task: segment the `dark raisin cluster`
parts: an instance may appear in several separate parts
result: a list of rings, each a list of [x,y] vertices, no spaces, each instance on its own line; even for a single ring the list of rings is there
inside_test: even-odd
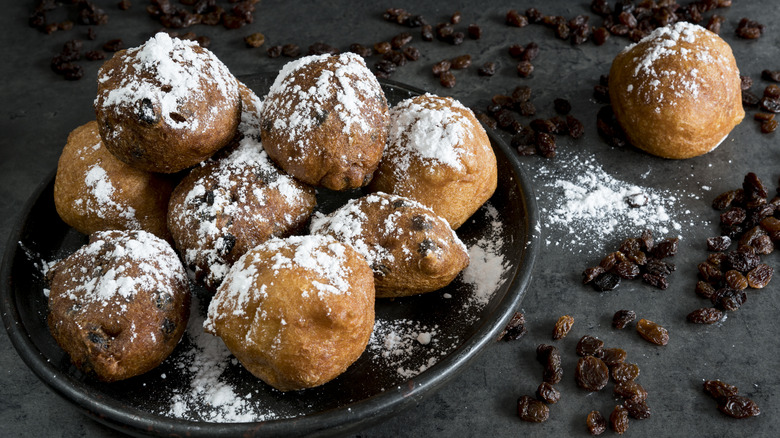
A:
[[[704,383],[704,390],[717,401],[719,410],[728,416],[739,419],[747,418],[759,415],[760,410],[757,404],[752,400],[744,396],[739,395],[739,390],[736,386],[717,380],[706,380]]]
[[[751,172],[745,176],[742,188],[728,191],[717,196],[713,202],[713,208],[722,211],[720,218],[721,235],[707,239],[707,249],[712,252],[705,261],[698,265],[699,280],[696,286],[696,294],[710,300],[713,307],[706,307],[695,310],[688,315],[689,322],[707,324],[717,322],[722,316],[721,311],[735,311],[746,301],[748,288],[757,289],[765,287],[771,280],[774,268],[762,262],[760,256],[772,253],[775,245],[780,239],[780,196],[775,196],[770,201],[768,191],[757,175]],[[730,250],[733,242],[737,242],[735,250]]]
[[[764,89],[761,98],[749,90],[753,84],[753,80],[747,76],[741,76],[742,102],[746,110],[757,107],[760,110],[754,114],[754,118],[759,124],[762,133],[770,133],[775,131],[778,126],[778,122],[775,118],[775,114],[780,112],[780,86],[774,84],[780,81],[780,71],[764,70],[761,75],[761,79],[774,83],[767,85]]]
[[[644,282],[660,289],[665,289],[669,286],[668,277],[676,269],[675,265],[663,259],[676,255],[678,248],[679,238],[668,238],[656,243],[651,232],[647,229],[640,237],[625,239],[617,251],[610,253],[602,259],[598,266],[587,268],[583,273],[583,284],[591,284],[596,291],[607,291],[615,289],[620,283],[622,279],[632,279],[641,278]]]

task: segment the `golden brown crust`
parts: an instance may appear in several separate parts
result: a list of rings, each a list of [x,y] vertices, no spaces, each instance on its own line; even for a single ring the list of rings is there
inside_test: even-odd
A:
[[[382,155],[387,137],[388,115],[387,101],[378,82],[359,56],[349,53],[336,56],[309,56],[285,65],[263,102],[261,138],[269,156],[285,171],[305,183],[335,190],[358,188],[367,184]]]
[[[678,159],[694,157],[708,152],[717,147],[744,117],[741,96],[739,72],[730,47],[717,35],[701,27],[687,23],[679,23],[673,26],[658,29],[645,39],[621,52],[613,61],[609,76],[610,99],[616,116],[631,143],[637,147],[657,156]]]
[[[469,257],[466,248],[446,221],[437,215],[429,208],[411,199],[379,192],[351,201],[328,216],[319,216],[312,220],[312,233],[330,235],[343,242],[348,243],[364,256],[373,270],[377,297],[397,297],[413,295],[434,291],[446,286],[469,264]]]
[[[272,237],[282,237],[292,234],[305,224],[316,205],[316,198],[314,189],[282,173],[267,157],[260,144],[250,137],[245,137],[230,154],[193,169],[175,189],[170,199],[168,225],[178,250],[198,281],[202,282],[211,290],[216,290],[230,266],[249,250]]]
[[[224,65],[210,52],[195,43],[172,38],[160,33],[139,47],[118,52],[100,68],[98,79],[98,91],[95,107],[100,133],[107,149],[119,159],[134,167],[153,172],[174,173],[192,166],[208,158],[232,139],[240,122],[241,104],[237,82]]]
[[[453,99],[425,94],[399,103],[391,112],[391,125],[387,150],[370,185],[371,190],[395,194],[413,199],[431,208],[435,213],[448,221],[453,229],[457,229],[485,202],[491,197],[497,187],[497,169],[496,158],[487,135],[471,111]]]
[[[345,371],[363,353],[374,326],[374,288],[373,275],[364,258],[349,246],[325,236],[295,236],[284,240],[273,239],[251,250],[235,264],[210,304],[206,330],[221,337],[229,349],[250,372],[280,391],[297,390],[318,386],[333,379]]]
[[[106,382],[121,380],[145,373],[160,364],[173,350],[184,333],[189,315],[190,291],[184,270],[176,255],[167,243],[143,231],[109,231],[92,234],[89,243],[55,266],[49,274],[50,286],[48,324],[53,337],[69,355],[73,363],[84,372]]]
[[[168,202],[173,186],[170,178],[133,168],[117,159],[104,148],[97,129],[97,123],[93,121],[72,130],[59,159],[54,188],[54,202],[58,213],[64,222],[85,235],[99,231],[115,229],[125,230],[142,229],[166,240],[170,239],[166,221]]]

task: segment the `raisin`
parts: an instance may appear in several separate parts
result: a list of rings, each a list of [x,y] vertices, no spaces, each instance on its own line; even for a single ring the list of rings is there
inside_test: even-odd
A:
[[[523,102],[531,100],[532,91],[530,87],[522,85],[515,87],[511,94],[511,95],[515,102]]]
[[[608,0],[592,0],[590,6],[591,10],[595,13],[600,16],[605,17],[611,14],[612,12],[611,8],[610,8]]]
[[[252,48],[257,48],[262,46],[265,42],[265,36],[261,33],[257,32],[246,36],[244,39],[246,46]]]
[[[618,434],[624,434],[628,429],[629,420],[628,419],[628,411],[622,406],[616,406],[610,415],[609,421],[611,429]]]
[[[555,138],[552,134],[538,132],[535,137],[535,141],[537,149],[540,154],[546,158],[551,158],[555,157],[556,153],[557,146]]]
[[[756,289],[764,288],[770,281],[772,277],[773,273],[773,268],[766,264],[760,264],[754,268],[747,273],[746,277],[749,287]]]
[[[655,274],[648,273],[644,273],[642,276],[642,281],[652,286],[662,290],[666,290],[669,285],[668,279],[664,276]]]
[[[416,48],[412,46],[408,46],[403,49],[402,53],[403,53],[405,57],[411,61],[417,61],[420,57],[421,56],[420,51]]]
[[[687,315],[687,320],[692,323],[701,324],[712,324],[718,322],[722,318],[723,314],[721,311],[715,308],[701,308],[693,311]]]
[[[641,319],[636,323],[637,331],[641,337],[650,342],[657,345],[667,345],[669,338],[668,331],[658,324],[646,319]]]
[[[609,31],[604,27],[598,27],[593,30],[592,35],[592,39],[597,46],[603,45],[609,38]]]
[[[778,121],[773,119],[771,120],[767,120],[761,123],[761,132],[765,134],[773,132],[777,129],[778,125]]]
[[[738,395],[730,395],[723,402],[718,404],[718,409],[725,414],[731,417],[741,419],[756,416],[760,414],[760,410],[757,404],[749,398]]]
[[[380,54],[384,54],[389,52],[392,50],[392,46],[390,42],[386,41],[382,41],[375,44],[374,43],[373,49],[375,53]]]
[[[568,130],[571,137],[576,139],[582,137],[584,134],[584,124],[579,120],[568,114],[566,120]]]
[[[585,335],[579,341],[576,347],[576,351],[577,355],[582,356],[600,356],[604,345],[603,341],[593,336]]]
[[[529,77],[533,73],[534,67],[530,61],[521,61],[517,64],[516,69],[518,76],[525,78]]]
[[[649,418],[651,415],[651,411],[645,400],[629,399],[624,401],[623,405],[626,409],[630,417],[636,419],[640,420]]]
[[[559,383],[563,375],[563,371],[561,363],[560,351],[555,347],[550,345],[540,344],[537,348],[537,358],[544,366],[543,377],[543,381],[553,384]]]
[[[553,404],[557,403],[560,399],[561,394],[557,389],[550,384],[546,382],[542,382],[537,389],[536,396],[543,401],[548,404]]]
[[[706,380],[703,385],[706,392],[716,400],[720,402],[723,401],[729,397],[735,395],[737,395],[739,391],[737,387],[724,382],[719,380]]]
[[[766,198],[768,195],[768,191],[767,189],[755,173],[749,172],[744,178],[742,186],[745,200],[751,200],[757,198]]]
[[[451,67],[451,61],[449,60],[442,60],[434,65],[432,68],[432,72],[434,76],[439,76],[446,71],[448,71]]]
[[[391,47],[395,49],[399,49],[411,42],[413,38],[411,34],[407,32],[402,32],[391,39],[390,43]]]
[[[523,53],[525,51],[525,47],[523,45],[519,44],[514,44],[509,47],[508,51],[509,55],[515,58],[520,58],[520,57]]]
[[[540,50],[538,44],[534,42],[529,42],[525,47],[519,58],[523,61],[533,61],[537,57]]]
[[[707,247],[708,251],[716,251],[720,252],[725,251],[730,247],[731,243],[731,239],[727,236],[718,236],[716,237],[707,238]]]
[[[597,291],[610,291],[614,289],[619,286],[621,280],[619,276],[606,272],[598,277],[592,282],[593,288]]]
[[[614,315],[612,321],[612,326],[617,329],[623,329],[630,323],[634,321],[636,317],[636,313],[631,310],[618,310]]]
[[[505,21],[507,25],[518,27],[523,27],[528,25],[528,19],[526,16],[522,15],[516,10],[512,9],[507,12]]]
[[[780,98],[780,86],[774,84],[770,84],[765,88],[763,93],[764,97],[767,97],[775,99]]]
[[[668,238],[656,244],[653,249],[652,252],[655,257],[660,259],[676,255],[678,248],[679,238]]]
[[[759,104],[762,110],[774,113],[780,113],[780,100],[768,97],[764,97],[760,99]]]
[[[597,391],[603,389],[609,381],[609,369],[605,363],[600,359],[594,356],[584,356],[579,359],[576,367],[575,378],[578,385],[582,388],[589,391]]]
[[[756,251],[751,247],[741,247],[736,251],[732,251],[727,254],[723,265],[724,270],[733,269],[743,273],[747,273],[754,268],[760,263],[760,259],[758,255],[749,251]]]
[[[423,41],[427,41],[428,42],[433,41],[434,37],[433,28],[430,24],[426,24],[421,27],[421,37]]]
[[[339,49],[323,42],[316,42],[309,46],[307,54],[310,55],[320,55],[327,54],[334,55],[339,53]]]
[[[471,64],[471,55],[465,54],[454,58],[451,62],[451,69],[463,69],[468,68]]]
[[[467,32],[470,38],[475,40],[480,39],[482,35],[482,31],[481,27],[475,24],[470,24],[469,26],[468,24]]]
[[[630,363],[623,363],[613,366],[611,370],[612,379],[618,383],[630,381],[635,379],[639,376],[640,370],[637,364]]]
[[[602,349],[602,353],[601,358],[606,365],[610,367],[618,365],[624,362],[627,356],[627,354],[625,350],[618,348],[606,348]]]
[[[595,436],[603,434],[606,430],[607,425],[606,420],[600,412],[594,410],[589,413],[586,418],[586,425],[590,434]]]
[[[608,104],[610,101],[608,87],[600,85],[596,85],[594,88],[594,92],[593,97],[600,103]]]
[[[743,106],[753,107],[758,105],[761,99],[753,93],[747,90],[742,90],[741,94],[742,98],[742,102]]]
[[[717,196],[713,201],[713,208],[720,210],[726,210],[731,208],[732,204],[744,195],[736,190],[732,190],[723,193]]]
[[[572,327],[574,323],[574,318],[569,315],[562,315],[557,321],[554,327],[553,334],[553,339],[558,340],[564,338],[568,334]]]
[[[712,285],[704,281],[698,281],[696,287],[695,291],[697,295],[701,296],[701,297],[709,299],[715,294],[716,290]]]
[[[606,270],[610,270],[617,264],[621,262],[627,261],[625,254],[619,251],[615,251],[606,255],[600,262],[600,266]]]
[[[740,85],[742,90],[747,90],[751,88],[753,83],[753,79],[748,76],[740,75]]]
[[[456,82],[456,81],[455,77],[451,71],[445,71],[439,77],[441,85],[446,88],[451,88],[455,86]]]
[[[103,44],[102,49],[108,52],[116,52],[123,49],[124,45],[123,40],[119,39],[113,39]]]
[[[300,54],[300,48],[298,45],[292,44],[286,44],[282,46],[282,55],[287,57],[291,57],[294,58],[299,56]]]
[[[721,29],[722,23],[725,22],[725,18],[722,16],[714,14],[710,18],[706,26],[707,30],[719,35]]]
[[[726,285],[732,289],[738,290],[742,290],[748,288],[748,284],[747,280],[744,275],[739,272],[735,270],[730,270],[724,273],[724,278]]]
[[[763,70],[761,74],[761,78],[768,81],[780,82],[780,70],[775,71],[767,70]]]
[[[633,380],[627,380],[627,381],[616,383],[613,391],[615,395],[627,399],[642,400],[646,400],[648,395],[646,390],[638,383]]]
[[[280,45],[275,45],[277,46],[272,46],[267,49],[267,55],[271,58],[278,58],[282,53],[282,46]]]
[[[478,70],[478,74],[481,76],[492,76],[495,74],[496,70],[496,64],[493,62],[485,62]]]
[[[549,417],[549,409],[547,405],[540,401],[524,395],[517,400],[517,414],[520,419],[524,421],[540,423],[546,421]]]
[[[720,308],[727,311],[736,311],[743,305],[747,298],[747,296],[744,290],[736,290],[729,288],[724,288],[717,291],[715,296],[717,299],[716,305]]]
[[[651,251],[654,247],[654,238],[650,230],[644,230],[641,235],[639,239],[642,245],[642,249],[645,251]]]
[[[748,18],[742,18],[738,24],[736,31],[737,36],[746,39],[755,39],[760,38],[764,30],[764,26],[756,21],[747,19]]]
[[[520,312],[516,312],[507,324],[507,325],[501,333],[498,338],[498,340],[510,341],[519,339],[527,333],[527,330],[525,326],[525,321],[524,314]]]
[[[704,281],[708,283],[715,283],[721,280],[723,276],[721,270],[717,267],[707,262],[703,262],[698,265],[699,277]]]

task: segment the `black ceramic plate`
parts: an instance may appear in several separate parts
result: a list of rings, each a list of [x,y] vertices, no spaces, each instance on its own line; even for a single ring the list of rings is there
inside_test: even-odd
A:
[[[498,188],[489,202],[457,231],[468,247],[487,245],[493,253],[489,263],[503,262],[503,268],[493,293],[481,301],[475,299],[475,282],[460,277],[442,291],[396,300],[378,300],[376,310],[377,320],[387,328],[403,321],[409,329],[434,334],[431,344],[410,343],[410,354],[393,356],[381,340],[373,340],[365,354],[342,375],[321,387],[293,393],[280,393],[263,384],[234,362],[226,361],[220,379],[250,406],[255,422],[224,423],[209,421],[209,407],[189,407],[190,416],[185,419],[171,412],[172,397],[190,392],[192,376],[183,367],[194,342],[188,333],[169,359],[158,368],[142,376],[111,384],[98,383],[79,372],[49,334],[46,322],[47,308],[41,262],[63,258],[86,242],[86,237],[71,229],[59,219],[53,204],[53,177],[49,178],[30,199],[20,222],[12,233],[2,267],[2,316],[11,341],[26,364],[53,390],[82,409],[93,418],[126,433],[210,437],[260,434],[267,436],[331,435],[361,428],[396,413],[431,393],[459,371],[483,348],[494,341],[519,304],[529,282],[538,240],[536,229],[538,221],[532,190],[520,170],[515,154],[495,135],[490,135],[498,163]],[[391,104],[422,92],[400,84],[384,80],[383,87]],[[261,96],[267,92],[274,75],[256,75],[241,79]],[[344,195],[322,194],[320,207],[329,211],[343,201]],[[208,299],[201,291],[200,308],[201,313]],[[478,274],[489,275],[492,269],[482,269]]]

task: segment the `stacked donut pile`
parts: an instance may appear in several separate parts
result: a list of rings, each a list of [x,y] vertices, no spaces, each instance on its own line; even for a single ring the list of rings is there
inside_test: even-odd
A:
[[[72,131],[59,161],[54,197],[58,213],[67,224],[90,237],[89,243],[49,270],[49,326],[54,337],[81,371],[107,382],[143,374],[160,364],[173,350],[186,328],[192,284],[202,285],[213,294],[203,329],[219,337],[247,370],[278,390],[298,390],[321,385],[342,373],[363,353],[374,327],[374,298],[409,296],[438,290],[450,283],[469,262],[468,253],[455,232],[494,192],[497,182],[496,160],[486,134],[471,112],[455,100],[427,94],[408,99],[390,109],[381,86],[357,54],[309,56],[285,65],[263,102],[211,53],[196,44],[159,33],[141,46],[118,53],[99,70],[95,120]],[[328,215],[317,211],[317,201],[332,191],[347,191],[352,199]]]

